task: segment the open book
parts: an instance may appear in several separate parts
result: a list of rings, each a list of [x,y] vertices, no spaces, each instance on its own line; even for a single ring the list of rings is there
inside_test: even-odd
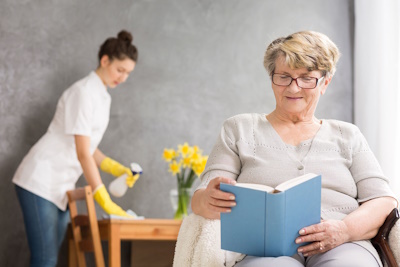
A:
[[[295,244],[295,240],[299,235],[298,233],[301,228],[320,222],[321,206],[321,176],[310,173],[305,175],[294,178],[283,183],[274,188],[258,184],[252,184],[238,183],[235,185],[221,183],[220,188],[223,191],[230,192],[235,195],[236,205],[230,213],[221,213],[221,248],[223,249],[255,256],[291,256],[297,252],[297,248],[305,244]]]

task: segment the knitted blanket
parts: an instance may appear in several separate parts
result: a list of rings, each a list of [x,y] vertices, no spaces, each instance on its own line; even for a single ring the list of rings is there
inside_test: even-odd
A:
[[[173,267],[231,267],[235,265],[235,263],[243,259],[245,255],[233,252],[222,250],[220,240],[220,220],[210,220],[194,214],[190,214],[189,216],[184,218],[179,233],[175,250],[175,254],[173,263]]]

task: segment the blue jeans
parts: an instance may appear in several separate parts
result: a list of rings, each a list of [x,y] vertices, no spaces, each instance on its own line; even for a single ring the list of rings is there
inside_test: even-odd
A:
[[[51,202],[36,195],[16,185],[16,191],[22,210],[28,242],[31,254],[30,263],[30,267],[53,267],[57,265],[58,251],[63,241],[69,220],[69,211],[63,211]]]

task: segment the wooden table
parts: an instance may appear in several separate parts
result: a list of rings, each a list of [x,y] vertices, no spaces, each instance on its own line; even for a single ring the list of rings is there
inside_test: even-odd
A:
[[[164,219],[155,219],[133,220],[125,220],[107,219],[99,221],[99,229],[101,240],[108,240],[109,267],[121,267],[121,240],[167,240],[176,241],[182,220]],[[74,250],[74,244],[72,235],[69,235],[69,267],[76,266],[76,256]]]

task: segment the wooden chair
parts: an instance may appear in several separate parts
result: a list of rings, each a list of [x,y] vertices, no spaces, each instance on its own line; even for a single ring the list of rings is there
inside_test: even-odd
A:
[[[395,207],[386,219],[384,223],[379,230],[378,233],[371,241],[374,246],[380,255],[382,262],[386,263],[385,266],[392,267],[396,267],[400,266],[400,262],[398,266],[392,250],[389,245],[389,235],[392,228],[399,219],[399,211]]]
[[[85,254],[87,252],[94,252],[95,261],[97,267],[103,267],[105,266],[101,243],[98,226],[98,223],[96,215],[94,201],[91,188],[89,185],[84,187],[69,191],[67,193],[69,203],[72,231],[75,247],[74,245],[78,264],[79,267],[86,267]],[[76,203],[78,201],[86,201],[87,214],[78,214],[78,211]]]

